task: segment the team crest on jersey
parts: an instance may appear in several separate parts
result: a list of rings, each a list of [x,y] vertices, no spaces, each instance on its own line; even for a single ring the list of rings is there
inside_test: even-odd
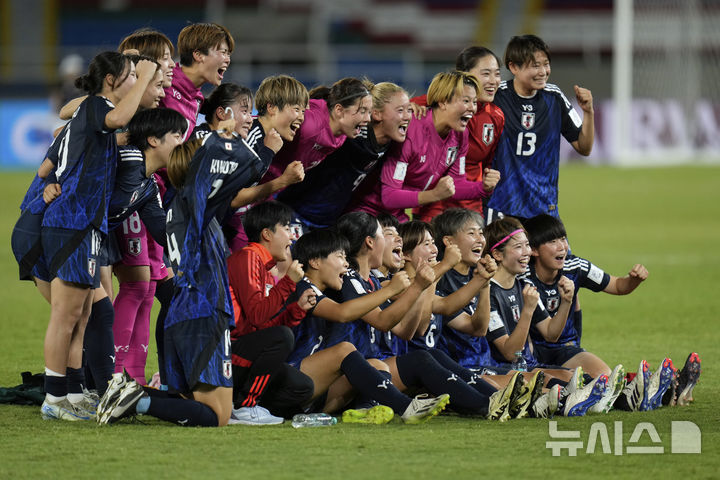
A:
[[[526,129],[530,129],[534,126],[535,120],[535,113],[526,112],[522,112],[521,121],[522,126]]]
[[[454,162],[456,158],[458,150],[457,146],[453,147],[452,147],[447,150],[446,159],[446,166],[451,166]]]
[[[129,238],[128,241],[128,252],[134,256],[139,256],[142,252],[142,246],[141,239],[139,238]]]
[[[550,311],[554,311],[559,307],[560,301],[560,297],[558,296],[548,297],[546,304],[547,302],[547,310]]]
[[[494,138],[494,125],[490,123],[485,123],[487,124],[483,124],[483,131],[482,138],[483,142],[485,145],[489,145],[493,142]]]
[[[290,229],[290,239],[294,241],[298,240],[303,234],[303,228],[301,224],[299,223],[292,223],[289,225]]]
[[[91,277],[95,277],[96,269],[96,260],[93,258],[88,258],[88,272]]]
[[[225,142],[225,149],[231,151],[232,149],[232,144],[229,142]]]
[[[231,379],[232,377],[232,369],[231,360],[223,360],[223,376],[227,379]]]
[[[511,308],[512,313],[514,321],[517,323],[519,322],[520,316],[520,307],[517,305],[512,305]]]

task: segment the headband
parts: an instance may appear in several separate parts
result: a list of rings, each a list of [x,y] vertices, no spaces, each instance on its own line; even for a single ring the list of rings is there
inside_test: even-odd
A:
[[[491,252],[498,248],[501,245],[510,239],[510,238],[519,233],[524,232],[524,230],[522,229],[516,229],[496,243],[490,250]]]

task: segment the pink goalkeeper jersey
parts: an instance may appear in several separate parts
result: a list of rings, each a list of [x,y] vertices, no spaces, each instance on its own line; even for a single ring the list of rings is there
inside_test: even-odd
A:
[[[184,136],[183,141],[187,141],[195,128],[200,107],[204,99],[200,88],[196,87],[192,82],[184,73],[181,68],[180,64],[176,64],[176,68],[173,69],[173,77],[171,86],[164,89],[165,93],[165,97],[161,100],[160,106],[175,110],[182,114],[188,122],[188,128]]]
[[[302,124],[294,139],[291,143],[285,143],[273,159],[268,171],[260,183],[264,183],[280,176],[291,162],[296,160],[301,161],[306,171],[318,165],[330,154],[342,146],[346,138],[344,134],[334,136],[329,124],[329,111],[325,100],[311,99]]]
[[[488,196],[480,183],[470,182],[465,177],[465,158],[468,150],[469,138],[467,129],[463,132],[451,131],[444,139],[440,137],[435,128],[432,118],[432,111],[428,110],[427,115],[422,119],[413,118],[409,125],[406,139],[401,147],[390,152],[383,165],[379,181],[375,186],[372,192],[353,209],[366,211],[375,215],[381,212],[391,213],[402,222],[409,220],[404,210],[411,207],[417,207],[419,192],[433,189],[442,177],[448,175],[454,179],[456,192],[453,198],[457,200],[484,197]]]

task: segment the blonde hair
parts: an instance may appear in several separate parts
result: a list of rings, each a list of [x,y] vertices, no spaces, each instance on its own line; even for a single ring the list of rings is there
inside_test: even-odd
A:
[[[194,155],[203,143],[202,139],[193,139],[177,146],[171,154],[167,164],[167,174],[173,186],[178,189],[184,185],[189,165]]]
[[[303,108],[307,106],[309,101],[309,95],[308,91],[304,85],[296,79],[287,75],[276,75],[265,78],[261,83],[255,95],[255,100],[258,116],[263,116],[267,114],[267,105],[277,106],[280,111],[287,105],[301,105]]]
[[[366,78],[362,81],[371,94],[373,103],[373,110],[383,111],[385,105],[390,102],[392,96],[398,93],[403,93],[409,96],[408,92],[403,88],[391,82],[382,82],[375,84],[373,82]]]
[[[427,103],[430,108],[436,108],[442,102],[450,102],[455,95],[462,95],[464,86],[469,85],[476,89],[476,93],[481,91],[480,83],[476,76],[470,73],[455,70],[455,71],[437,73],[433,79],[428,89],[427,96]]]

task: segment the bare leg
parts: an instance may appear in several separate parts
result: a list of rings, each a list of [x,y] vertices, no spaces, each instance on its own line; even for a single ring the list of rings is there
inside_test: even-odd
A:
[[[232,395],[233,389],[228,387],[220,387],[204,384],[199,384],[197,388],[193,391],[193,400],[204,404],[211,408],[217,416],[218,420],[218,426],[222,427],[228,424],[232,409]]]
[[[590,352],[582,352],[577,354],[563,364],[562,366],[568,368],[576,368],[580,365],[582,367],[584,372],[595,378],[603,374],[607,375],[611,375],[611,370],[605,362],[594,354]]]

